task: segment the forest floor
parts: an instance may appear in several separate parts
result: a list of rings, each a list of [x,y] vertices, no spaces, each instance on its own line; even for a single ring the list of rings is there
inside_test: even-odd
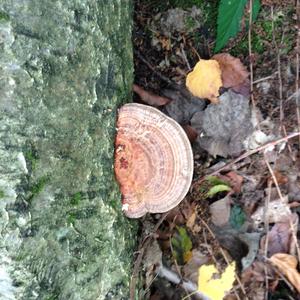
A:
[[[298,99],[299,95],[299,65],[297,33],[297,16],[294,1],[263,1],[257,18],[249,28],[242,26],[240,33],[226,44],[218,53],[225,53],[239,59],[232,61],[248,70],[241,95],[247,106],[232,105],[222,107],[221,103],[211,104],[208,100],[198,99],[204,103],[201,112],[212,106],[219,107],[211,118],[220,135],[210,136],[209,131],[197,118],[197,104],[186,105],[188,100],[178,91],[185,90],[186,77],[200,59],[213,59],[216,37],[218,1],[149,1],[137,0],[135,4],[133,32],[135,75],[134,101],[156,106],[181,124],[191,140],[194,156],[194,177],[189,193],[178,207],[165,214],[149,214],[141,219],[141,238],[135,258],[131,287],[131,298],[158,300],[163,299],[227,299],[300,299],[299,247],[300,179],[299,131],[300,127]],[[172,107],[161,103],[156,95],[171,98]],[[226,94],[230,88],[221,88],[220,94]],[[203,142],[203,131],[209,138]],[[225,118],[230,124],[223,127]],[[240,137],[233,141],[233,136]],[[136,279],[143,277],[142,282]]]

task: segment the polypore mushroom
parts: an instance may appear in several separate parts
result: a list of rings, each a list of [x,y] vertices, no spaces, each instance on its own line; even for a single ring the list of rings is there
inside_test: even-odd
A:
[[[193,156],[191,146],[185,132],[178,123],[155,108],[137,103],[123,105],[119,111],[117,123],[117,133],[115,143],[115,173],[122,195],[122,208],[126,215],[131,218],[137,218],[143,216],[146,212],[155,213],[160,213],[168,211],[177,205],[184,198],[188,191],[192,180],[193,170]]]

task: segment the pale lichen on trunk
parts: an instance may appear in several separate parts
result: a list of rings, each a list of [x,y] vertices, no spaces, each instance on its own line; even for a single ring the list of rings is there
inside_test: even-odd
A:
[[[132,11],[131,0],[98,1],[2,0],[0,6],[0,220],[0,299],[127,299],[131,260],[131,251],[135,244],[135,225],[122,216],[119,191],[113,175],[113,143],[115,131],[116,107],[130,100],[133,69],[131,38]]]

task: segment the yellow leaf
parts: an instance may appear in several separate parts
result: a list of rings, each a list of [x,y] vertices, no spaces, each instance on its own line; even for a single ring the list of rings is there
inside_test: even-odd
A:
[[[186,80],[186,85],[189,90],[193,95],[201,98],[205,98],[209,99],[212,103],[218,103],[219,89],[222,85],[221,74],[221,70],[219,64],[216,60],[205,60],[201,59],[195,66],[193,71],[188,74]]]
[[[232,287],[233,283],[235,280],[235,262],[233,261],[225,270],[221,275],[220,278],[214,278],[213,275],[217,273],[218,275],[218,271],[214,265],[203,265],[199,268],[198,275],[198,290],[213,300],[222,300],[225,295],[225,293],[229,291]]]

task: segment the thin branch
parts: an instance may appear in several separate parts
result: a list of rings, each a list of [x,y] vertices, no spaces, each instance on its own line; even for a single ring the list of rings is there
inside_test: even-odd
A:
[[[198,296],[198,299],[207,300],[212,299],[208,297],[197,289],[197,285],[190,281],[186,280],[182,280],[180,276],[176,273],[163,266],[160,266],[157,272],[159,276],[164,278],[168,280],[168,281],[179,285],[186,290],[192,294],[188,295],[189,296]]]
[[[266,236],[265,237],[265,241],[264,254],[266,258],[268,255],[269,236],[269,213],[268,215],[269,204],[271,196],[271,187],[272,183],[273,182],[269,181],[268,186],[268,194],[265,200],[265,209],[264,220]],[[264,265],[265,279],[265,285],[266,283],[265,292],[265,299],[268,299],[268,291],[269,287],[268,274],[268,270],[266,264]]]
[[[253,91],[253,85],[254,87],[253,78],[254,78],[253,71],[253,64],[252,59],[253,61],[252,52],[252,31],[251,33],[252,27],[252,17],[253,1],[251,0],[249,2],[249,20],[248,39],[249,57],[250,78],[250,93],[251,101],[253,108],[254,113],[257,114],[256,104],[255,101]],[[259,122],[257,126],[259,130],[260,129],[260,125]]]
[[[182,56],[187,66],[189,72],[190,70],[191,72],[191,67],[187,58],[186,54],[184,50],[184,46],[181,42],[180,47]]]
[[[279,73],[277,71],[272,74],[272,75],[261,78],[253,81],[253,84],[258,84],[258,83],[272,79]]]
[[[273,45],[274,45],[277,56],[277,67],[279,86],[278,84],[279,94],[279,98],[280,106],[279,104],[280,110],[280,129],[282,132],[283,121],[284,117],[283,108],[283,89],[282,85],[281,66],[281,60],[280,53],[278,45],[276,41],[275,31],[274,22],[274,12],[273,5],[271,5],[271,15],[272,33],[272,37]]]
[[[227,169],[231,167],[238,162],[256,153],[264,150],[270,147],[273,147],[283,142],[287,142],[290,139],[297,136],[300,136],[300,131],[291,134],[287,136],[274,141],[269,142],[261,146],[254,149],[248,151],[244,153],[235,159],[216,170],[202,177],[198,180],[197,181],[198,183],[203,181],[207,176],[211,176],[215,175],[219,173],[225,169]]]
[[[297,117],[298,131],[300,131],[300,119],[299,100],[299,63],[300,43],[300,5],[299,0],[297,0],[296,3],[296,13],[297,19],[296,17],[297,23],[297,32],[296,51],[296,74],[295,87],[296,93],[295,97],[296,105],[296,113]],[[299,150],[300,148],[300,135],[299,137]]]

